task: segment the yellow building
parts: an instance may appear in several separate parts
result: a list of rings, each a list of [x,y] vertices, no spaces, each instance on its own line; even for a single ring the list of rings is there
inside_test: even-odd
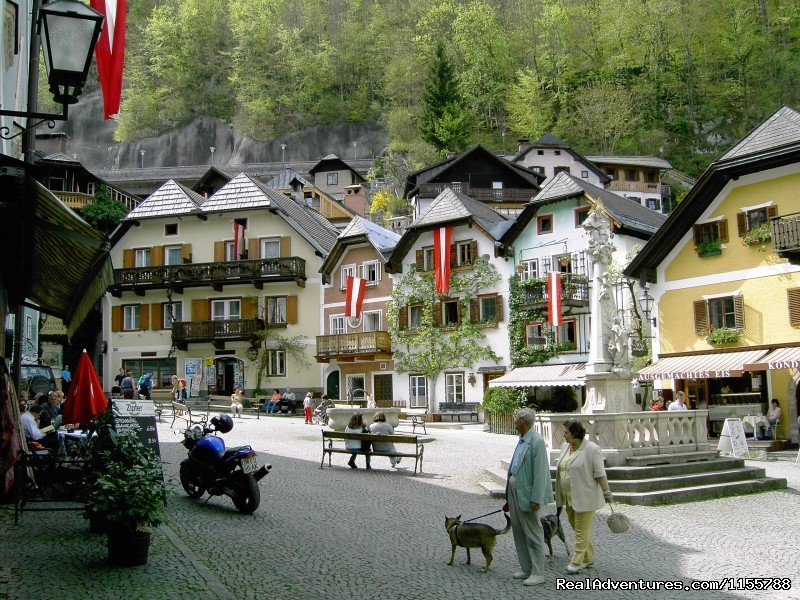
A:
[[[760,421],[746,418],[767,414],[772,399],[778,399],[781,411],[776,438],[798,440],[797,416],[800,393],[800,235],[800,113],[783,106],[712,164],[654,237],[634,259],[624,273],[649,286],[656,301],[657,333],[653,348],[659,359],[638,373],[641,381],[654,381],[668,399],[673,391],[684,390],[693,408],[709,410],[710,432],[718,433],[726,416],[743,417],[747,432]]]

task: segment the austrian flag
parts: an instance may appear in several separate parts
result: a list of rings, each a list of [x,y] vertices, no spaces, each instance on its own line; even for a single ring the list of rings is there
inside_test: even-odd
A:
[[[367,283],[366,279],[352,276],[347,276],[345,317],[360,317]]]
[[[547,303],[548,321],[551,325],[556,326],[563,325],[562,306],[562,297],[561,273],[554,271],[549,271],[547,278]]]
[[[108,119],[118,114],[120,109],[125,46],[126,12],[126,0],[91,0],[91,7],[105,16],[99,39],[95,49],[99,79],[103,94],[104,104],[104,118]]]
[[[452,237],[452,227],[442,227],[434,230],[434,253],[435,287],[436,294],[448,294],[451,269],[450,258],[450,252]]]
[[[232,260],[240,260],[245,251],[246,245],[245,240],[246,226],[235,221],[234,222],[234,231],[233,252],[233,256]]]

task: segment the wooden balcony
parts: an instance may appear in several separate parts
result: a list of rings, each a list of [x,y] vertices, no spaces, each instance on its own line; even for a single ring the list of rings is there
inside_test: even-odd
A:
[[[656,182],[650,183],[635,181],[613,180],[608,184],[607,189],[617,192],[660,193],[661,195],[662,191],[661,184]]]
[[[536,194],[538,190],[521,188],[507,188],[499,189],[474,187],[465,182],[457,182],[453,183],[429,183],[420,185],[420,197],[424,199],[431,199],[437,196],[448,187],[471,197],[485,203],[528,203]]]
[[[771,219],[770,223],[771,227],[772,243],[774,251],[780,256],[788,259],[791,264],[800,264],[800,213],[790,213],[790,214],[779,216]]]
[[[260,340],[258,332],[264,328],[263,320],[255,318],[250,319],[174,322],[172,326],[172,340],[177,349],[185,351],[190,343],[206,343],[210,342],[218,349],[225,349],[225,342],[240,341],[246,341],[255,346]]]
[[[586,276],[566,273],[561,276],[562,292],[562,305],[573,307],[589,307],[589,293],[588,280]],[[523,307],[528,310],[546,308],[548,297],[545,278],[536,278],[523,282],[521,288],[521,300]]]
[[[332,335],[317,336],[317,363],[329,363],[332,359],[341,362],[359,362],[391,359],[391,339],[389,333],[385,331],[375,331],[371,332]]]
[[[58,197],[64,204],[73,209],[82,209],[87,205],[93,203],[95,198],[94,196],[86,193],[58,191],[52,191],[52,193]]]
[[[263,283],[293,281],[303,288],[305,284],[305,260],[298,257],[276,258],[232,261],[216,263],[204,263],[118,269],[114,269],[115,283],[108,289],[113,295],[119,297],[124,291],[132,291],[139,295],[143,296],[146,290],[170,288],[177,292],[182,292],[184,288],[210,286],[216,291],[221,291],[225,285],[250,284],[259,289],[263,289]]]

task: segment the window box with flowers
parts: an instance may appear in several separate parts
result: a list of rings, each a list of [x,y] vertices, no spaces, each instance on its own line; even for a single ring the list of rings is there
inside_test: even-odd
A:
[[[695,247],[695,251],[700,258],[705,257],[719,255],[721,254],[721,241],[718,239],[713,241],[703,242],[699,242]]]
[[[771,241],[771,229],[768,223],[749,230],[742,238],[743,245],[748,246],[757,246],[757,251],[765,252],[767,248],[767,244]]]
[[[706,341],[711,345],[717,345],[738,343],[741,338],[742,334],[739,330],[720,327],[722,328],[717,328],[711,329],[706,338]]]

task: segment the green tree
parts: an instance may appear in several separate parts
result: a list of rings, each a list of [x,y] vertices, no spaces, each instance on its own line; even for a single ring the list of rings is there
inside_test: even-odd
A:
[[[553,110],[552,103],[543,89],[543,85],[539,78],[529,67],[519,72],[516,82],[509,89],[505,104],[507,115],[507,124],[512,133],[518,136],[536,139],[553,126]]]
[[[424,139],[439,150],[460,151],[468,145],[472,128],[470,120],[464,109],[464,105],[452,67],[445,53],[443,44],[439,43],[436,47],[424,94],[424,111],[422,115],[420,130]]]
[[[105,185],[99,185],[95,194],[93,202],[83,207],[80,211],[82,218],[94,228],[107,233],[110,233],[128,213],[127,207],[122,203],[112,199],[107,186]]]

